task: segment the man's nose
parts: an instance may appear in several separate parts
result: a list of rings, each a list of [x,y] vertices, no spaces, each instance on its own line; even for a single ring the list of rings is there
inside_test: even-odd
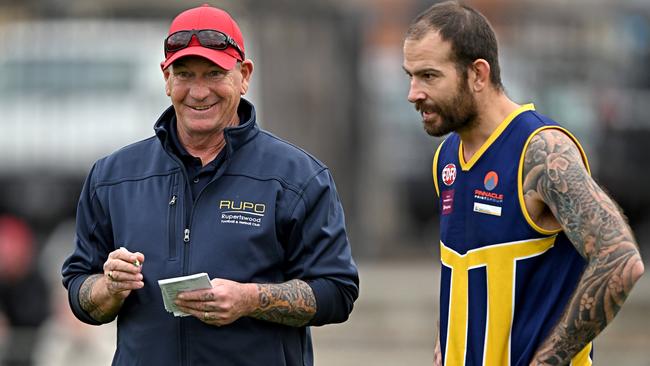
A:
[[[417,80],[413,79],[410,82],[409,90],[407,98],[409,102],[414,103],[426,99],[426,95],[419,86]]]
[[[207,85],[206,85],[200,81],[197,81],[191,86],[190,91],[190,96],[194,99],[199,100],[203,100],[207,98],[209,96],[210,90]]]

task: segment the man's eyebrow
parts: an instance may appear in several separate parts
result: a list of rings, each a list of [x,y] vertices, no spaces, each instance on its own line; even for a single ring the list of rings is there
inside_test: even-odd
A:
[[[429,73],[431,74],[438,75],[442,75],[441,71],[435,68],[431,68],[429,67],[420,69],[416,69],[412,71],[409,71],[406,67],[402,66],[403,70],[409,75],[421,75]]]

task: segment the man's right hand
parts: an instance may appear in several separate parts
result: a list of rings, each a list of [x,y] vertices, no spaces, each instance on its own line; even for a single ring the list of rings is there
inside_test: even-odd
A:
[[[434,363],[433,361],[434,366],[442,366],[442,359],[440,341],[438,336],[435,343],[434,352]]]
[[[129,252],[126,248],[122,247],[110,253],[108,258],[103,267],[105,277],[101,280],[105,285],[107,292],[112,296],[120,299],[124,299],[129,295],[132,290],[143,288],[144,286],[142,271],[142,264],[144,261],[144,254],[137,252],[135,253]]]
[[[434,347],[434,356],[433,365],[436,366],[442,366],[442,358],[440,341],[440,337],[439,320],[436,325],[436,329]]]
[[[106,323],[112,321],[117,315],[126,297],[134,290],[139,289],[144,287],[143,275],[141,273],[144,260],[144,255],[138,252],[133,253],[124,248],[120,248],[110,253],[108,258],[103,266],[104,273],[91,275],[82,283],[79,293],[79,299],[81,307],[93,318],[100,322]]]

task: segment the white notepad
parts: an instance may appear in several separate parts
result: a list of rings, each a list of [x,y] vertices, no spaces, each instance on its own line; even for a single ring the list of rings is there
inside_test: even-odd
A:
[[[164,305],[166,310],[178,317],[188,316],[191,315],[178,309],[174,302],[176,297],[179,292],[212,288],[210,280],[207,273],[199,273],[191,275],[157,280],[161,289]]]

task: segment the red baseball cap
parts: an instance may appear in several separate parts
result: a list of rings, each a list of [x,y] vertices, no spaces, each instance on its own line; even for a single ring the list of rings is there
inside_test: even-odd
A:
[[[231,37],[237,44],[240,48],[243,54],[245,53],[243,36],[238,25],[228,13],[223,10],[204,4],[204,5],[187,10],[181,13],[172,21],[168,35],[184,30],[190,31],[208,29],[219,31]],[[166,59],[161,64],[161,68],[164,70],[175,61],[182,57],[191,56],[199,56],[205,58],[218,65],[225,70],[231,70],[235,65],[238,60],[243,62],[242,57],[234,47],[230,46],[223,50],[217,50],[204,47],[200,44],[196,36],[197,35],[193,35],[188,46],[176,52],[165,52]]]

